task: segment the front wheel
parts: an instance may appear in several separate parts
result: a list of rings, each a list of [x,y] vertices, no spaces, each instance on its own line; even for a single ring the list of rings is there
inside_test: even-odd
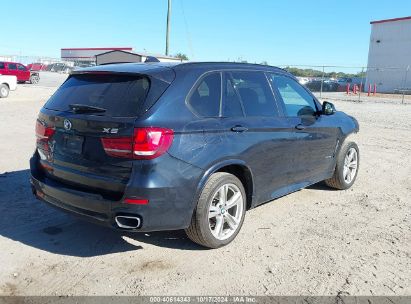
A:
[[[30,79],[30,83],[33,84],[37,84],[39,82],[40,78],[38,75],[31,75]]]
[[[243,185],[239,179],[231,174],[223,172],[213,173],[207,182],[201,194],[191,220],[190,226],[186,229],[186,233],[189,238],[196,243],[209,248],[218,248],[228,244],[236,237],[242,226],[244,220],[246,209],[246,195]]]
[[[359,156],[359,149],[356,143],[352,142],[348,142],[343,144],[337,157],[336,165],[333,177],[324,181],[330,187],[341,190],[344,190],[349,188],[353,185],[358,173],[360,157]]]

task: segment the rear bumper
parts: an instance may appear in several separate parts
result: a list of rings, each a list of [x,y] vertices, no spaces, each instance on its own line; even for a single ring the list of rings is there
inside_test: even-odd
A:
[[[140,226],[135,229],[127,229],[127,231],[139,231],[144,232],[166,230],[174,230],[188,228],[194,207],[197,185],[204,172],[199,168],[183,163],[169,156],[162,156],[164,164],[151,169],[150,174],[145,170],[144,165],[138,164],[138,168],[135,168],[121,200],[117,201],[110,200],[97,193],[85,192],[47,178],[38,167],[38,160],[36,154],[30,160],[32,192],[37,198],[53,206],[78,216],[89,221],[122,230],[115,222],[116,216],[131,216],[140,218]],[[145,205],[139,205],[127,204],[123,202],[126,197],[138,197],[148,199],[149,203]]]

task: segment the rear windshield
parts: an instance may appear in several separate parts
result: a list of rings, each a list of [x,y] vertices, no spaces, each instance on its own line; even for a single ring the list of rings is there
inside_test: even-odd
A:
[[[149,90],[150,82],[148,78],[143,76],[136,76],[113,74],[82,74],[78,75],[72,75],[55,93],[46,103],[45,108],[61,111],[70,111],[69,104],[79,104],[106,109],[105,113],[98,113],[102,115],[116,117],[130,117],[137,116],[141,109]]]

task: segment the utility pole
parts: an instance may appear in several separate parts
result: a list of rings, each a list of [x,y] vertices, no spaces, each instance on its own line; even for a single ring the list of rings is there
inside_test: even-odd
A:
[[[166,48],[165,53],[168,57],[169,53],[169,37],[170,27],[171,9],[171,0],[168,0],[168,4],[167,19],[166,39]]]
[[[323,86],[324,80],[324,76],[325,72],[324,69],[324,65],[322,68],[321,86],[320,89],[320,98],[322,98]]]

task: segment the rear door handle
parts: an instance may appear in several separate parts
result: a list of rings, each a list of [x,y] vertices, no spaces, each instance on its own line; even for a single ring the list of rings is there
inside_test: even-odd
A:
[[[294,127],[298,130],[304,130],[306,127],[305,126],[301,124],[298,124]]]
[[[244,132],[248,130],[249,129],[243,126],[235,126],[231,128],[231,131],[236,132]]]

